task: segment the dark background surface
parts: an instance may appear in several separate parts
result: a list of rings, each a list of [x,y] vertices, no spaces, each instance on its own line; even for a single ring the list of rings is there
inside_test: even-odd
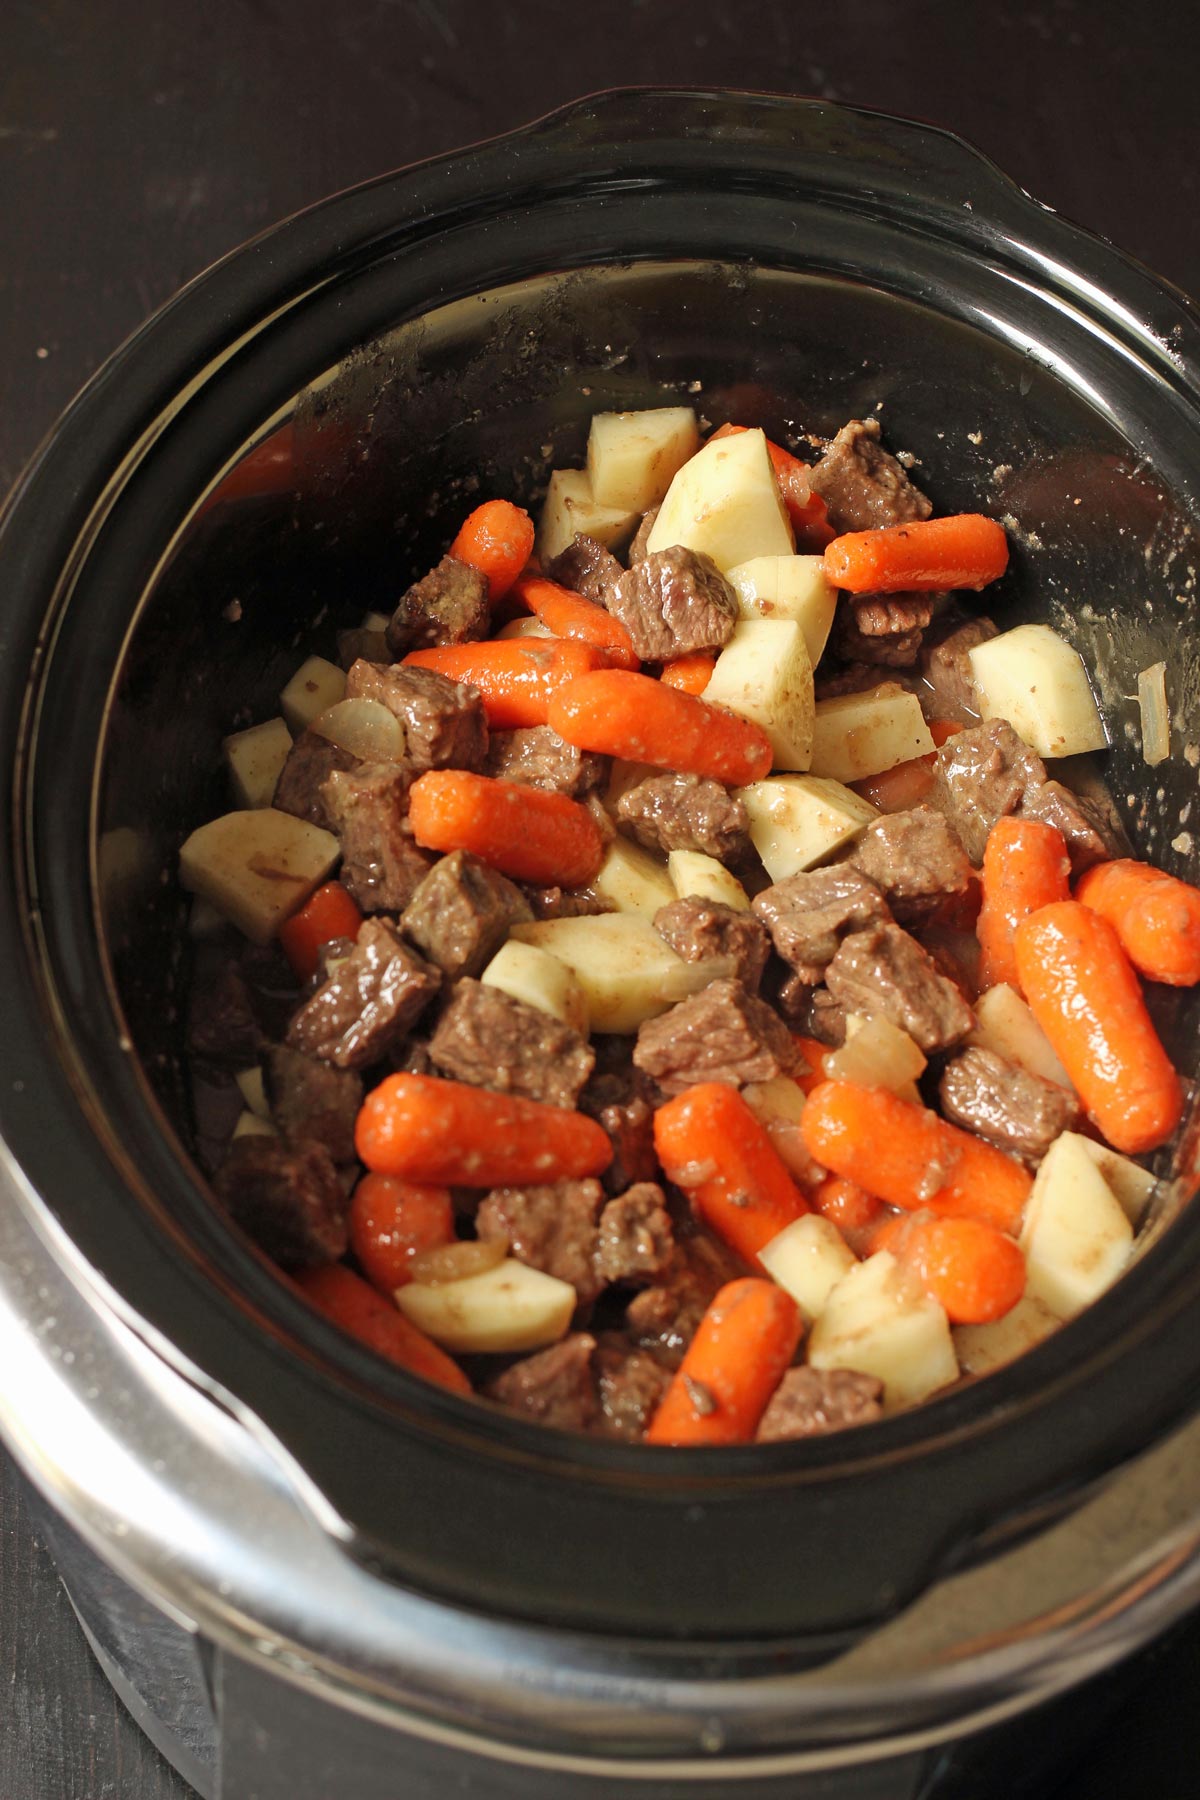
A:
[[[844,0],[838,7],[730,0],[599,0],[587,7],[546,0],[275,0],[0,0],[0,495],[58,414],[111,349],[180,284],[260,228],[330,192],[396,166],[515,125],[593,88],[632,82],[743,86],[812,94],[921,117],[966,135],[1036,196],[1119,244],[1192,293],[1200,296],[1200,151],[1196,83],[1200,62],[1200,9],[1182,2],[1129,7],[1128,0],[1043,0],[1039,6],[950,0]],[[0,1800],[183,1800],[186,1791],[126,1718],[93,1665],[29,1517],[19,1480],[0,1454]],[[1056,1800],[1180,1800],[1196,1791],[1198,1627],[1129,1673],[1130,1701]]]

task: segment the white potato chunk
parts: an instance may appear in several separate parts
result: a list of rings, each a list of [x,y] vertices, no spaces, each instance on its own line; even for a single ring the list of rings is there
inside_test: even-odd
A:
[[[532,637],[539,638],[548,638],[554,635],[536,616],[528,615],[509,620],[494,636],[500,639],[516,639]]]
[[[536,549],[543,566],[572,544],[577,533],[589,534],[610,549],[631,535],[639,520],[636,509],[601,505],[594,497],[587,471],[563,469],[551,474],[537,530]]]
[[[361,697],[340,700],[313,720],[311,730],[365,762],[382,762],[399,761],[404,757],[406,746],[405,731],[400,719],[379,701]]]
[[[791,555],[794,551],[793,535],[761,430],[751,430],[709,441],[675,475],[647,541],[648,553],[679,545],[709,555],[723,572],[755,557]]]
[[[724,706],[758,724],[770,740],[774,768],[791,771],[807,770],[812,750],[814,722],[813,671],[801,625],[789,619],[741,621],[718,656],[703,696],[706,701]]]
[[[458,1280],[437,1284],[411,1282],[396,1291],[395,1300],[401,1312],[438,1344],[455,1354],[529,1352],[557,1341],[567,1332],[579,1298],[571,1285],[510,1257],[492,1268]]]
[[[644,780],[656,776],[662,776],[662,768],[649,764],[614,757],[603,796],[603,803],[607,811],[615,816],[618,804],[623,795]]]
[[[1096,1165],[1111,1191],[1135,1229],[1141,1223],[1157,1185],[1156,1179],[1149,1171],[1107,1145],[1079,1135],[1079,1141]]]
[[[825,1072],[829,1078],[887,1089],[906,1098],[912,1098],[912,1085],[924,1071],[927,1061],[919,1047],[907,1033],[883,1017],[877,1016],[847,1021],[847,1037],[844,1045],[825,1056]]]
[[[1039,1299],[1060,1319],[1072,1318],[1105,1291],[1126,1267],[1132,1251],[1133,1233],[1129,1220],[1079,1135],[1065,1132],[1054,1142],[1038,1170],[1025,1214],[1019,1241],[1027,1263],[1027,1291]]]
[[[975,1008],[977,1024],[967,1041],[1001,1055],[1033,1074],[1070,1090],[1072,1085],[1067,1073],[1024,999],[1010,985],[1002,983],[989,988],[979,999]]]
[[[594,499],[602,505],[644,512],[661,503],[677,471],[699,449],[700,439],[694,410],[690,407],[669,407],[649,410],[598,414],[592,418],[587,449],[587,470]]]
[[[690,963],[676,956],[644,917],[631,913],[611,913],[517,925],[511,935],[519,941],[535,944],[557,957],[575,971],[586,998],[593,1032],[628,1034],[717,978],[734,973],[733,959],[725,957]]]
[[[255,808],[271,806],[280,773],[292,747],[292,737],[284,717],[277,717],[230,735],[223,740],[223,749],[235,797],[240,807]]]
[[[278,1137],[278,1132],[270,1120],[247,1108],[242,1111],[235,1124],[232,1134],[233,1139],[254,1135]]]
[[[750,898],[741,883],[716,859],[701,852],[674,849],[667,854],[668,871],[676,897],[692,896],[721,903],[739,911],[750,910]]]
[[[299,733],[329,708],[345,697],[346,672],[328,660],[314,655],[305,660],[280,694],[280,710],[292,732]]]
[[[389,615],[373,610],[367,613],[363,619],[361,629],[365,631],[380,633],[386,632],[387,627],[390,622]]]
[[[249,1111],[262,1118],[269,1119],[271,1110],[267,1099],[262,1069],[259,1065],[236,1072],[235,1080]]]
[[[806,1186],[815,1185],[825,1174],[809,1153],[803,1139],[801,1127],[805,1096],[798,1084],[788,1076],[779,1076],[761,1083],[749,1084],[742,1091],[744,1100],[764,1128],[773,1147],[791,1174]]]
[[[749,816],[751,839],[773,882],[816,865],[856,838],[879,814],[875,807],[841,783],[808,775],[773,775],[738,791]]]
[[[254,942],[265,945],[280,926],[328,876],[341,854],[337,837],[287,812],[266,808],[228,813],[194,830],[180,849],[181,885],[211,902]]]
[[[480,976],[481,981],[562,1021],[587,1038],[590,1029],[586,998],[574,972],[556,957],[538,946],[509,939],[496,954]]]
[[[851,1268],[829,1293],[809,1340],[808,1361],[818,1369],[846,1368],[873,1375],[884,1383],[884,1405],[889,1410],[917,1403],[958,1378],[959,1371],[946,1312],[886,1250]]]
[[[837,591],[825,578],[823,557],[815,555],[780,555],[754,558],[727,571],[727,577],[737,594],[742,618],[791,619],[802,628],[813,668],[817,666],[826,646],[836,609]]]
[[[897,691],[885,683],[883,687],[816,703],[811,764],[812,773],[848,783],[885,772],[900,763],[934,752],[935,747],[916,695],[903,690]]]
[[[954,1327],[952,1335],[960,1366],[965,1374],[980,1375],[1011,1362],[1058,1329],[1060,1321],[1036,1296],[1026,1293],[1011,1310],[1000,1319],[988,1324]]]
[[[770,1276],[795,1299],[809,1320],[816,1320],[824,1312],[829,1295],[846,1274],[856,1265],[856,1258],[835,1224],[816,1213],[809,1213],[794,1221],[768,1243],[759,1253],[759,1259]]]
[[[638,914],[650,921],[661,907],[671,903],[677,896],[666,865],[645,848],[621,836],[616,836],[609,846],[599,872],[591,884],[592,889],[620,913]]]
[[[1108,740],[1080,655],[1046,624],[1024,624],[968,651],[980,713],[984,719],[1007,719],[1021,738],[1044,757],[1062,757],[1107,748]]]

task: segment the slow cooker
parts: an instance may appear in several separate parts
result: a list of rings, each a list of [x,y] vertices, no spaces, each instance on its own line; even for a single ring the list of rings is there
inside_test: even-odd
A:
[[[661,1451],[574,1438],[468,1404],[385,1366],[313,1315],[212,1205],[182,1051],[191,944],[173,865],[186,830],[222,808],[221,736],[267,713],[294,667],[437,557],[473,494],[534,498],[551,468],[579,460],[591,412],[682,398],[794,440],[877,411],[943,511],[980,507],[1006,519],[1015,551],[1002,616],[1046,619],[1082,649],[1113,740],[1102,769],[1136,852],[1193,877],[1200,695],[1195,569],[1200,565],[1200,319],[1181,294],[1031,200],[964,144],[936,130],[831,104],[752,94],[643,90],[602,94],[508,136],[343,193],[256,239],[185,289],[110,360],[41,448],[0,525],[0,701],[9,851],[0,892],[7,1003],[0,1053],[4,1202],[0,1215],[0,1425],[45,1500],[50,1540],[92,1643],[127,1704],[202,1795],[227,1800],[405,1796],[915,1796],[1013,1792],[1087,1723],[1086,1707],[1050,1705],[1166,1629],[1200,1599],[1200,1218],[1180,1212],[1197,1175],[1198,1109],[1162,1168],[1156,1222],[1134,1267],[1098,1304],[1016,1364],[909,1413],[842,1437],[724,1451]],[[1164,657],[1171,673],[1172,759],[1144,766],[1133,697],[1139,670]],[[1159,1021],[1180,1066],[1195,1070],[1197,1005],[1175,996]]]

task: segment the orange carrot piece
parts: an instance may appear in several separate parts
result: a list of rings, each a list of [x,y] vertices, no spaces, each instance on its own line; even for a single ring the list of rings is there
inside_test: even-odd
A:
[[[662,670],[661,679],[663,683],[695,696],[701,695],[711,678],[716,659],[711,653],[697,652],[668,662]]]
[[[1033,1182],[1024,1166],[966,1132],[952,1126],[927,1109],[884,1090],[842,1081],[828,1081],[809,1094],[801,1119],[801,1134],[810,1153],[822,1166],[854,1182],[880,1199],[909,1211],[925,1208],[940,1215],[977,1218],[1002,1230],[1016,1230]]]
[[[961,722],[953,720],[939,719],[929,720],[929,731],[935,745],[940,748],[954,736],[962,732],[965,728]],[[931,763],[935,759],[929,758]]]
[[[598,1175],[612,1162],[612,1145],[600,1125],[585,1115],[550,1105],[434,1077],[400,1073],[387,1077],[367,1095],[356,1122],[356,1144],[361,1161],[371,1170],[418,1182],[479,1187],[541,1183]]]
[[[792,1072],[792,1077],[806,1094],[826,1079],[824,1059],[829,1047],[818,1040],[798,1033],[791,1033],[792,1041],[803,1061],[803,1067]]]
[[[444,852],[467,850],[511,878],[549,886],[574,887],[585,885],[599,872],[606,848],[598,825],[587,808],[560,793],[455,769],[426,770],[411,786],[408,818],[415,841],[422,847]]]
[[[752,1440],[769,1399],[791,1363],[802,1332],[802,1319],[795,1300],[774,1282],[752,1277],[729,1282],[714,1296],[644,1435],[646,1443],[683,1446],[741,1443]]]
[[[628,760],[709,776],[729,786],[742,786],[768,775],[774,758],[769,740],[758,725],[734,713],[641,674],[615,670],[604,670],[583,676],[558,690],[551,699],[547,721],[565,740],[582,748],[612,754]]]
[[[601,606],[540,575],[525,574],[519,577],[513,588],[514,595],[558,638],[578,640],[607,653],[613,666],[633,670],[640,667],[628,630],[620,620]]]
[[[1046,906],[1019,925],[1015,940],[1018,975],[1029,1006],[1063,1064],[1090,1117],[1113,1148],[1131,1155],[1157,1148],[1171,1136],[1182,1114],[1182,1087],[1150,1020],[1137,976],[1109,920],[1077,901],[1069,900]]]
[[[528,513],[506,499],[493,499],[475,508],[464,522],[450,547],[450,555],[479,571],[487,581],[490,601],[496,602],[504,597],[524,568],[533,549],[535,530]]]
[[[856,593],[891,593],[903,591],[937,591],[949,588],[981,588],[1004,574],[1008,560],[1008,545],[1004,528],[994,520],[978,514],[961,514],[844,534],[829,544],[824,553],[825,576],[834,586]]]
[[[942,1305],[952,1324],[986,1324],[1000,1319],[1016,1305],[1025,1291],[1026,1269],[1024,1256],[1012,1237],[974,1218],[913,1218],[904,1220],[886,1244],[877,1241],[876,1248],[890,1248],[900,1261],[915,1274],[930,1295]]]
[[[904,761],[881,773],[852,783],[854,790],[884,813],[907,811],[917,806],[927,798],[934,784],[932,757],[922,756]]]
[[[546,725],[551,697],[560,687],[588,673],[609,667],[607,654],[577,641],[550,639],[492,639],[479,642],[442,646],[411,652],[403,658],[403,664],[434,669],[454,681],[474,686],[481,694],[489,726],[498,729]]]
[[[368,1283],[340,1264],[299,1271],[291,1278],[315,1308],[336,1325],[384,1357],[413,1374],[459,1394],[471,1395],[471,1383],[456,1362],[397,1310],[396,1306]]]
[[[767,1132],[736,1089],[721,1082],[695,1084],[657,1110],[654,1120],[655,1148],[668,1178],[688,1193],[699,1216],[748,1263],[756,1263],[759,1250],[789,1224],[811,1209],[770,1141]]]
[[[355,1186],[348,1220],[351,1249],[371,1284],[388,1294],[410,1281],[412,1260],[423,1251],[448,1244],[455,1239],[453,1202],[447,1187],[404,1181],[397,1177],[367,1171]]]
[[[981,949],[980,986],[987,989],[999,983],[1019,986],[1014,941],[1017,925],[1042,907],[1070,897],[1070,864],[1063,833],[1042,821],[1001,816],[988,835],[982,867],[982,901],[976,930]]]
[[[1120,859],[1091,868],[1077,884],[1075,898],[1112,924],[1131,963],[1147,979],[1173,986],[1191,986],[1200,981],[1200,889],[1149,865],[1129,859]]]
[[[797,549],[815,552],[822,551],[835,535],[828,523],[827,507],[822,497],[811,490],[809,466],[768,438],[766,445],[783,501],[796,535]],[[726,423],[711,434],[712,439],[735,435],[750,428]]]
[[[854,1182],[836,1175],[828,1175],[811,1195],[813,1207],[845,1233],[855,1233],[872,1226],[881,1219],[887,1210],[882,1201]]]
[[[319,887],[300,910],[289,918],[278,930],[279,941],[298,979],[306,982],[316,971],[321,947],[339,937],[355,938],[362,923],[362,912],[341,882],[333,881]]]

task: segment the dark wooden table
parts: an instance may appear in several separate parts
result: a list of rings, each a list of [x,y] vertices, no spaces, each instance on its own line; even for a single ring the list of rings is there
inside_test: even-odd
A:
[[[723,84],[815,94],[922,117],[967,135],[1035,195],[1111,238],[1192,293],[1200,295],[1200,147],[1194,86],[1200,61],[1200,10],[1173,0],[1044,0],[1032,5],[1009,0],[846,0],[822,7],[753,0],[592,0],[590,7],[541,0],[217,0],[196,7],[150,0],[10,0],[0,7],[0,494],[7,488],[53,419],[109,351],[179,284],[255,231],[300,206],[381,171],[517,124],[588,90],[625,83]],[[188,1792],[124,1716],[95,1668],[29,1519],[19,1479],[0,1454],[0,1800],[171,1800]],[[1200,1741],[1180,1696],[1195,1693],[1200,1664],[1200,1628],[1156,1658],[1138,1692],[1058,1800],[1102,1800],[1119,1794],[1183,1800]]]

